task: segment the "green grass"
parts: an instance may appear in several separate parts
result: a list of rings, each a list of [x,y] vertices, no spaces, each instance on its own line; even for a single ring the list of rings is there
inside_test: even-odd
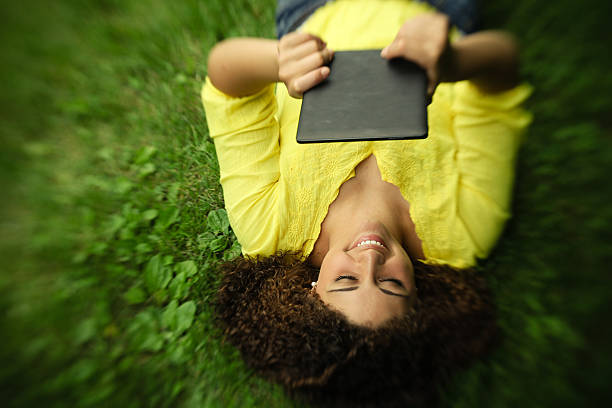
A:
[[[280,388],[262,381],[245,368],[235,350],[221,342],[210,308],[219,279],[209,269],[219,259],[235,256],[240,251],[226,220],[218,178],[218,167],[199,98],[208,49],[222,38],[239,35],[273,36],[273,0],[203,0],[199,1],[125,0],[47,2],[30,0],[3,6],[0,106],[1,122],[0,181],[5,199],[1,201],[0,248],[2,271],[0,278],[0,381],[4,406],[126,406],[292,406]],[[485,24],[510,29],[523,42],[523,74],[537,89],[528,106],[536,114],[519,161],[514,216],[493,256],[481,266],[496,294],[505,341],[490,359],[457,376],[443,394],[444,406],[597,406],[611,397],[606,390],[612,361],[608,312],[612,305],[608,268],[612,262],[609,170],[612,164],[611,87],[607,2],[597,0],[545,2],[503,0],[485,6]]]

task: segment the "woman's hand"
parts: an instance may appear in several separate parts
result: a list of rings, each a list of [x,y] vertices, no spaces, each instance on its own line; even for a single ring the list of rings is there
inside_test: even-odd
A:
[[[418,64],[426,71],[428,78],[428,92],[430,96],[439,82],[453,82],[469,80],[485,93],[497,93],[510,89],[518,84],[518,45],[510,34],[500,31],[483,31],[465,36],[450,44],[448,39],[450,23],[447,16],[439,13],[430,13],[418,16],[404,23],[393,42],[381,51],[381,56],[387,59],[402,57]]]
[[[427,13],[405,22],[400,29],[393,42],[382,50],[381,56],[386,59],[401,57],[414,62],[420,66],[426,71],[428,79],[428,94],[432,94],[441,78],[441,71],[445,69],[446,57],[450,50],[448,37],[450,24],[447,16],[440,13]]]
[[[285,83],[290,95],[295,98],[301,98],[304,92],[310,89],[321,82],[329,76],[330,69],[327,65],[333,58],[333,51],[328,48],[325,42],[316,36],[302,32],[292,32],[282,37],[278,45],[278,65],[279,69],[278,74],[279,80]]]

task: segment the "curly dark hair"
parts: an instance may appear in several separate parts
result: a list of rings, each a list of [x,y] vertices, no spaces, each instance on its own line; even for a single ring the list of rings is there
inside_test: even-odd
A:
[[[292,394],[324,406],[379,406],[434,405],[437,401],[436,387],[445,382],[453,371],[484,355],[494,344],[498,336],[494,306],[484,280],[472,270],[460,270],[445,266],[414,262],[418,299],[412,311],[400,318],[396,318],[375,329],[354,325],[340,313],[325,306],[319,298],[311,293],[311,281],[317,281],[318,271],[293,253],[264,258],[239,258],[220,266],[223,276],[217,302],[217,314],[227,339],[239,349],[247,364],[263,377],[281,383]]]

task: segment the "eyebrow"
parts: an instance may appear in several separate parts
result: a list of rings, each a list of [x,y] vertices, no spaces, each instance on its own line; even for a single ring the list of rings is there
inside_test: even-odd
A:
[[[340,292],[353,291],[359,288],[357,287],[359,286],[355,286],[351,287],[341,288],[329,290],[326,292]],[[381,288],[379,288],[380,291],[388,295],[396,296],[400,297],[409,298],[411,297],[408,295],[404,295],[392,292],[388,290]]]

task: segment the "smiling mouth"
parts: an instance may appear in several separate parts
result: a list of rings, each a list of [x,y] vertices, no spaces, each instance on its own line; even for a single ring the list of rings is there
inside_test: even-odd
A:
[[[375,245],[385,248],[385,246],[380,242],[373,240],[366,240],[357,244],[357,247],[360,247],[366,245]]]
[[[386,250],[387,248],[383,239],[379,235],[373,234],[369,234],[359,238],[351,245],[350,249],[359,248],[365,248],[384,249]]]

